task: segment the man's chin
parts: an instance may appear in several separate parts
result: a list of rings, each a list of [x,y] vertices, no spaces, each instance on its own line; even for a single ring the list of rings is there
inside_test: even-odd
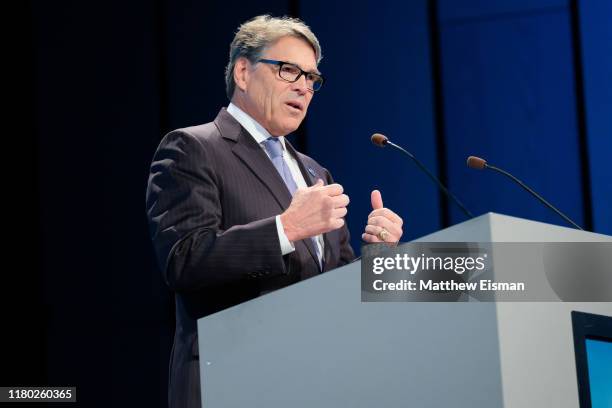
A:
[[[272,135],[277,136],[284,136],[288,135],[298,129],[302,121],[301,119],[299,120],[293,120],[287,121],[280,126],[278,128],[275,132],[271,132]]]

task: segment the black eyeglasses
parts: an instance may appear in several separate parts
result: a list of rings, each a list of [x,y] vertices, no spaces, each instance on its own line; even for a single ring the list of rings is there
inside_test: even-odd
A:
[[[279,66],[279,75],[281,79],[292,83],[297,81],[303,74],[306,79],[306,85],[309,90],[318,91],[324,83],[324,79],[321,75],[316,73],[303,71],[301,68],[294,64],[282,61],[266,59],[259,59],[258,62]]]

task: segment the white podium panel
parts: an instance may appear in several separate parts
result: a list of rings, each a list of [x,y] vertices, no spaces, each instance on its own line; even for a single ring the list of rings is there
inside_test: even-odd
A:
[[[612,303],[484,303],[474,302],[440,303],[401,302],[391,303],[361,303],[361,264],[354,263],[198,320],[200,363],[203,404],[206,408],[227,407],[391,407],[400,406],[429,407],[528,407],[533,406],[578,407],[578,399],[570,311],[575,310],[612,316]],[[417,240],[424,242],[563,242],[612,241],[610,237],[490,213]]]

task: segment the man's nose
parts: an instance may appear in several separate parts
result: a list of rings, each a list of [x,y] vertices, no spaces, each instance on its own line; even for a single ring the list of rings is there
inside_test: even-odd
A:
[[[307,86],[307,84],[306,77],[302,74],[298,80],[293,83],[293,89],[297,91],[302,95],[308,92],[309,90]]]

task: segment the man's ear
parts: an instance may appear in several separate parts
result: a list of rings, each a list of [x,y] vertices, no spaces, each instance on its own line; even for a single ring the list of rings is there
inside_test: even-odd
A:
[[[249,78],[249,73],[250,63],[247,58],[241,57],[236,60],[233,73],[235,84],[236,84],[236,88],[242,91],[246,91]]]

